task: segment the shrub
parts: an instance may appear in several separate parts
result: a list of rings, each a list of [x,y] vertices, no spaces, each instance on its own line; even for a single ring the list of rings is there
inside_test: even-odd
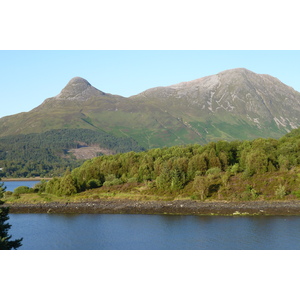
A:
[[[247,190],[242,193],[241,197],[243,201],[254,200],[258,198],[259,194],[251,185],[247,185],[246,189]]]
[[[128,179],[127,182],[130,183],[137,183],[138,181],[136,177],[132,177]]]
[[[245,179],[249,178],[254,175],[254,171],[248,168],[247,167],[243,173],[243,179]]]
[[[96,179],[92,179],[88,181],[87,185],[88,189],[92,189],[97,188],[102,186],[102,184],[100,180]]]
[[[286,187],[284,185],[280,184],[275,191],[275,196],[280,199],[281,199],[287,194],[286,191]]]
[[[215,167],[211,168],[206,171],[206,175],[217,175],[221,173],[221,169],[218,167]]]
[[[230,168],[230,172],[234,175],[236,175],[238,173],[239,169],[239,165],[240,164],[236,163]]]
[[[4,192],[4,198],[7,198],[13,195],[13,192],[9,191],[5,191],[7,192]]]
[[[300,190],[296,191],[293,191],[292,194],[294,195],[298,198],[300,198]]]
[[[46,180],[41,180],[39,183],[35,184],[33,188],[33,192],[38,193],[40,194],[45,192],[46,188],[47,182]]]
[[[26,186],[20,186],[14,189],[14,193],[15,195],[19,194],[23,194],[32,193],[33,191],[33,189]]]
[[[104,178],[106,179],[104,183],[103,182],[103,186],[108,187],[110,186],[122,184],[124,182],[120,179],[116,178],[116,176],[112,174],[108,175]]]

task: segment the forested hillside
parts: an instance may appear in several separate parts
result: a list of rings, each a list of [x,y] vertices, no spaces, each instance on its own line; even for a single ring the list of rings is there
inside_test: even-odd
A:
[[[178,163],[176,159],[197,160],[194,156],[199,155],[201,162],[205,161],[203,172],[215,167],[224,172],[227,167],[239,163],[239,171],[247,173],[261,173],[260,169],[281,169],[287,149],[280,149],[281,142],[274,140],[257,140],[253,142],[229,142],[237,140],[253,140],[257,138],[278,138],[300,126],[299,118],[300,108],[300,93],[269,75],[257,74],[246,69],[239,68],[221,72],[217,74],[165,87],[155,87],[128,98],[103,92],[95,88],[85,79],[78,77],[72,78],[57,96],[46,99],[42,104],[30,111],[0,118],[0,177],[61,176],[68,166],[72,169],[82,164],[79,160],[89,158],[79,153],[84,147],[91,146],[93,153],[92,157],[103,154],[111,154],[174,146],[173,150],[162,150],[162,164],[173,170],[173,165],[179,165],[181,186],[186,186],[195,177],[182,166],[188,164],[191,168],[192,162]],[[152,170],[151,164],[146,167],[149,171],[147,176],[141,170],[145,164],[142,153],[137,159],[138,166],[132,165],[131,168],[138,168],[138,173],[124,168],[115,175],[118,179],[122,170],[122,182],[135,177],[140,183],[144,176],[155,182],[158,188],[163,173]],[[246,167],[243,156],[249,161],[251,155],[264,163]],[[147,154],[159,165],[159,150],[150,150]],[[172,162],[164,160],[165,152],[168,157],[170,151],[183,151],[184,155],[173,154]],[[194,146],[190,153],[182,149],[190,149],[180,145],[199,144],[207,146]],[[219,161],[214,167],[213,160]],[[80,184],[75,190],[82,189]],[[115,160],[119,158],[102,158]],[[235,151],[240,156],[234,156]],[[228,142],[217,142],[221,140]]]
[[[140,151],[145,150],[137,145],[137,144],[132,138],[118,138],[99,130],[95,131],[84,129],[62,129],[60,130],[52,130],[42,133],[37,133],[22,135],[15,135],[0,138],[0,168],[3,168],[0,172],[0,177],[19,177],[50,176],[59,176],[63,174],[67,167],[73,168],[82,164],[82,161],[78,161],[69,151],[71,149],[76,149],[93,145],[101,146],[104,149],[108,149],[113,153],[121,153],[131,151]],[[100,151],[97,155],[103,155]]]
[[[170,148],[154,149],[138,153],[132,152],[108,156],[98,157],[84,162],[82,166],[66,173],[62,178],[54,178],[45,185],[46,193],[60,195],[70,195],[96,188],[108,189],[117,186],[140,186],[144,192],[159,195],[187,195],[203,200],[209,197],[215,197],[228,199],[232,197],[244,197],[248,200],[255,199],[260,196],[266,191],[272,191],[272,197],[283,197],[290,194],[300,195],[300,130],[296,129],[279,140],[271,139],[257,139],[252,141],[212,142],[206,145],[175,146]],[[243,188],[235,196],[232,191],[238,191],[239,187]]]

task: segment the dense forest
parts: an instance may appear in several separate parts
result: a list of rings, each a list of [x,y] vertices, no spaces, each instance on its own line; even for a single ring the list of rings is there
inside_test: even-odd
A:
[[[67,196],[92,189],[99,188],[108,190],[115,187],[132,186],[142,188],[146,193],[160,195],[186,195],[196,199],[204,200],[208,197],[215,197],[226,199],[238,196],[231,194],[233,190],[237,191],[242,181],[244,187],[238,194],[248,200],[258,198],[267,187],[271,187],[273,195],[280,198],[292,193],[299,195],[300,183],[300,129],[296,129],[278,140],[272,139],[256,139],[252,141],[212,142],[206,145],[192,145],[153,149],[142,152],[134,152],[98,157],[86,161],[79,167],[65,173],[63,177],[56,177],[43,185],[43,190],[47,193],[62,196]]]
[[[78,160],[67,150],[79,148],[84,146],[97,145],[110,150],[114,153],[122,153],[130,151],[141,151],[146,149],[139,146],[133,139],[116,137],[103,131],[94,131],[86,129],[63,129],[59,130],[52,130],[42,133],[37,133],[22,135],[15,135],[0,138],[0,169],[0,177],[32,177],[39,176],[43,177],[62,176],[68,166],[72,169],[81,165],[83,162]],[[97,154],[102,156],[102,153]]]

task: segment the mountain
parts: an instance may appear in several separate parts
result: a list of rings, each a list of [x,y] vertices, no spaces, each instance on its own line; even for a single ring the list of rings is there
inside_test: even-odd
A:
[[[287,132],[300,126],[300,93],[282,83],[277,79],[271,76],[257,74],[246,69],[235,69],[222,72],[218,74],[187,82],[184,82],[167,87],[159,87],[148,90],[134,97],[136,99],[142,99],[148,102],[155,102],[163,110],[177,118],[181,118],[182,122],[190,129],[194,130],[205,142],[213,141],[219,139],[231,140],[236,139],[252,139],[260,137],[279,137]]]
[[[78,77],[73,78],[57,96],[47,99],[39,106],[28,112],[0,118],[0,137],[20,134],[39,133],[61,129],[88,129],[96,132],[103,131],[116,137],[128,137],[134,139],[141,147],[150,148],[195,143],[203,144],[212,141],[242,139],[252,139],[262,137],[278,138],[291,130],[300,126],[300,93],[269,75],[257,74],[246,69],[241,68],[224,71],[214,75],[165,87],[155,87],[128,98],[103,92],[95,88],[85,79]]]

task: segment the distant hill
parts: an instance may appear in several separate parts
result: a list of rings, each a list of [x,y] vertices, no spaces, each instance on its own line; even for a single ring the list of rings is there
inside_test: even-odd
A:
[[[56,129],[47,131],[43,133],[37,133],[14,135],[4,137],[0,137],[0,168],[3,168],[0,172],[0,177],[12,177],[59,176],[63,174],[67,167],[73,168],[79,166],[83,160],[102,155],[121,153],[132,151],[138,152],[145,149],[140,147],[133,139],[129,138],[115,137],[102,131],[94,131],[87,129]]]

